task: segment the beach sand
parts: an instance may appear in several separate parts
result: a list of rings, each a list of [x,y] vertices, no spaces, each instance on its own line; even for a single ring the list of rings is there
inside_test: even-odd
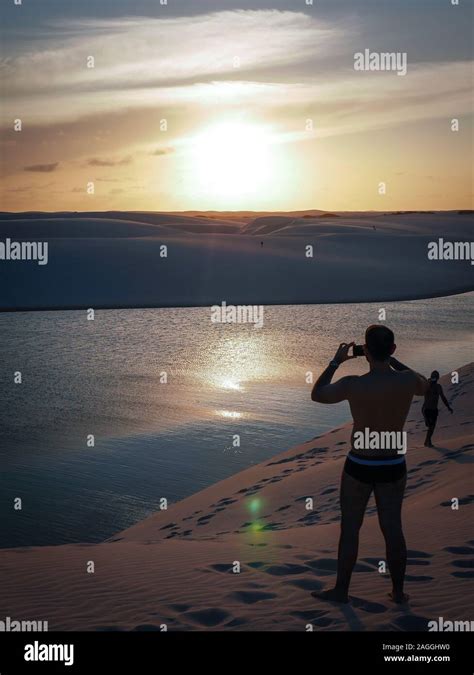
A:
[[[411,597],[408,606],[393,605],[386,596],[391,587],[389,575],[378,570],[386,555],[371,496],[360,540],[359,558],[350,592],[351,604],[342,606],[313,599],[309,593],[334,584],[339,523],[338,486],[350,435],[350,424],[343,426],[218,483],[152,516],[101,544],[0,550],[0,573],[2,580],[1,614],[12,618],[49,621],[49,630],[160,630],[165,624],[168,630],[307,630],[309,623],[314,630],[427,630],[430,620],[470,620],[473,597],[473,564],[474,542],[472,530],[472,451],[474,447],[473,362],[459,370],[460,383],[451,385],[450,375],[442,377],[442,384],[455,412],[441,410],[433,448],[423,448],[424,432],[420,399],[415,399],[406,428],[409,433],[408,467],[409,475],[404,511],[404,522],[409,554],[406,589]],[[306,498],[313,498],[313,510],[306,510]],[[96,568],[93,574],[86,572],[91,560]],[[451,508],[453,498],[459,500],[459,509]]]

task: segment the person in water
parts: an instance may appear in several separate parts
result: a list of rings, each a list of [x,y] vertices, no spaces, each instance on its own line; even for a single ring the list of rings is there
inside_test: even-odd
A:
[[[438,413],[438,402],[440,397],[441,399],[448,410],[452,414],[453,410],[445,396],[442,387],[438,382],[440,375],[438,371],[434,370],[431,374],[429,382],[429,386],[425,394],[424,403],[422,407],[422,411],[427,430],[424,446],[429,447],[433,447],[432,442],[432,437],[437,423]]]
[[[372,432],[402,432],[413,397],[425,395],[428,387],[426,378],[407,367],[393,357],[396,348],[393,331],[382,325],[371,325],[366,329],[363,351],[370,370],[362,376],[345,376],[332,384],[332,378],[342,363],[356,357],[349,352],[355,343],[341,343],[333,359],[315,383],[311,395],[312,400],[321,403],[331,404],[348,400],[353,418],[353,426],[351,438],[351,449],[346,459],[340,486],[341,527],[338,551],[337,580],[334,588],[311,594],[320,599],[347,603],[349,599],[348,592],[354,566],[358,557],[359,534],[370,495],[374,491],[380,527],[386,543],[386,557],[392,581],[391,599],[397,603],[407,602],[408,598],[404,591],[407,550],[402,527],[401,512],[407,474],[405,458],[398,449],[379,449],[355,447],[354,438],[368,429]]]

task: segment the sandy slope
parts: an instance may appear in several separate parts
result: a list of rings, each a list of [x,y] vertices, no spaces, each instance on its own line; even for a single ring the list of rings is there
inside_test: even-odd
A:
[[[41,267],[33,261],[2,261],[0,265],[0,310],[87,308],[209,306],[224,301],[228,304],[292,304],[405,300],[459,293],[474,289],[474,266],[467,261],[432,261],[427,258],[427,243],[441,238],[465,242],[472,238],[472,215],[459,215],[453,212],[430,214],[340,214],[336,216],[322,213],[263,215],[238,214],[232,219],[228,213],[194,215],[139,212],[106,212],[102,213],[0,214],[0,240],[24,238],[28,241],[48,241],[49,263]],[[162,256],[164,244],[167,248],[167,257]],[[308,246],[313,247],[312,256],[308,255]]]
[[[453,417],[441,411],[435,449],[422,448],[424,435],[419,399],[414,403],[407,427],[410,433],[409,478],[404,514],[409,553],[407,588],[412,600],[406,607],[393,606],[385,596],[390,587],[388,575],[379,573],[378,562],[384,559],[384,547],[371,500],[362,532],[359,562],[353,580],[351,605],[342,607],[313,600],[309,592],[334,582],[338,528],[338,484],[350,431],[348,424],[206,489],[137,524],[103,544],[64,546],[0,551],[0,573],[2,581],[1,615],[21,619],[48,619],[51,629],[157,630],[165,622],[169,630],[232,629],[304,630],[309,622],[316,629],[341,630],[427,630],[427,622],[440,616],[454,621],[472,618],[474,540],[472,530],[473,397],[474,363],[460,369],[460,384],[453,385],[443,377],[444,388],[456,411]],[[314,510],[305,510],[306,497],[314,498]],[[460,499],[459,511],[449,508],[453,497]],[[95,574],[86,574],[86,563],[95,562]],[[232,571],[235,560],[241,564],[240,574]]]

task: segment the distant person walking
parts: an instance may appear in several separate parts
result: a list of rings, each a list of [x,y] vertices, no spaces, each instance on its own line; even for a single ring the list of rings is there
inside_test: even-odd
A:
[[[432,438],[437,423],[438,415],[438,407],[439,397],[452,415],[453,410],[445,396],[442,387],[438,382],[440,376],[439,372],[435,370],[431,374],[428,388],[425,394],[424,403],[422,407],[422,412],[427,430],[426,436],[424,444],[427,447],[433,447]]]
[[[392,582],[391,599],[397,603],[407,602],[408,598],[404,591],[407,550],[402,528],[401,511],[406,482],[406,457],[394,448],[387,449],[382,445],[375,449],[354,442],[366,430],[377,431],[376,438],[388,432],[402,432],[414,394],[423,397],[428,387],[428,380],[392,357],[396,348],[393,331],[382,325],[372,325],[366,329],[365,344],[355,353],[349,354],[350,349],[355,347],[354,343],[341,343],[333,359],[314,385],[311,396],[313,401],[330,404],[348,400],[353,418],[351,449],[345,461],[340,487],[341,527],[338,552],[337,577],[335,587],[329,590],[312,593],[313,597],[325,600],[347,603],[351,576],[358,556],[359,534],[370,495],[374,491],[379,522],[386,544],[386,555]],[[370,370],[362,376],[346,376],[334,383],[330,382],[341,363],[360,355],[365,355]]]

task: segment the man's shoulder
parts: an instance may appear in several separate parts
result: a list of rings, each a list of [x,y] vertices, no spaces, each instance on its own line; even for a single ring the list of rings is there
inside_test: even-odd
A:
[[[356,375],[348,375],[343,377],[338,381],[346,383],[347,384],[352,384],[360,380],[361,380],[362,376]]]

